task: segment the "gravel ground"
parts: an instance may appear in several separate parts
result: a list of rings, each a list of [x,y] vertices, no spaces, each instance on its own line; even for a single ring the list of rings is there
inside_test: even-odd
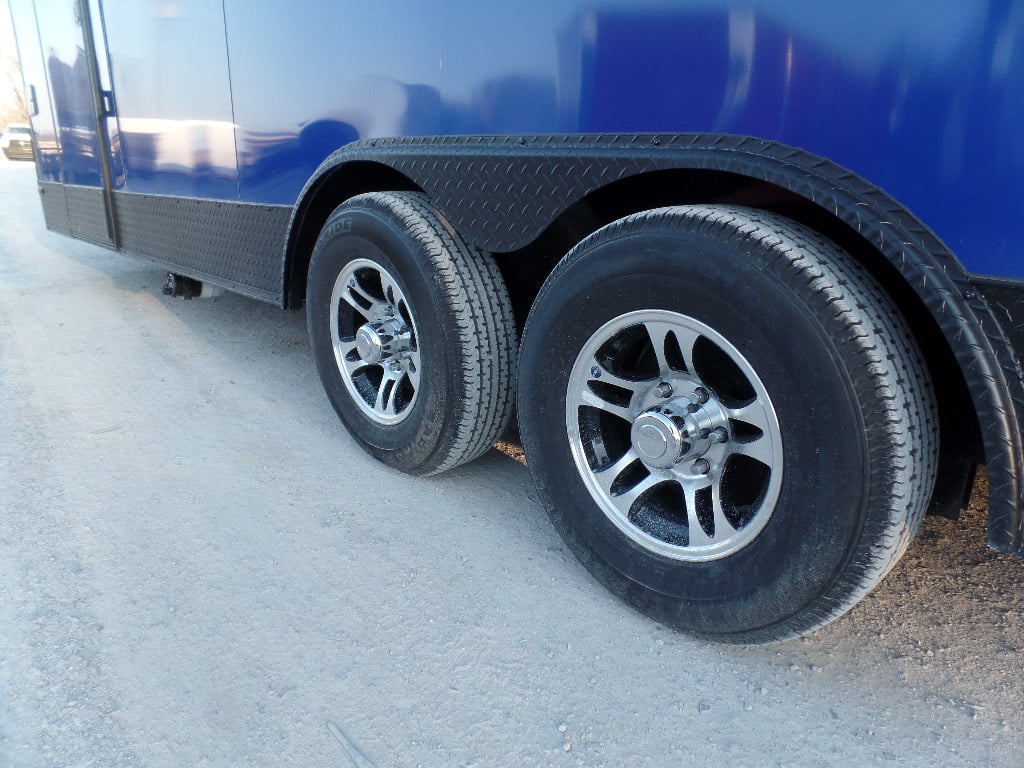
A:
[[[319,387],[307,342],[304,316],[231,295],[212,301],[174,301],[160,295],[164,274],[150,265],[45,232],[30,163],[0,164],[0,766],[352,766],[345,739],[374,766],[1017,766],[1024,746],[1024,561],[984,548],[984,479],[963,522],[929,519],[905,558],[880,588],[846,617],[806,639],[770,647],[737,648],[708,645],[660,626],[608,596],[568,554],[546,520],[524,467],[500,451],[437,479],[416,479],[392,472],[362,454],[339,425]]]

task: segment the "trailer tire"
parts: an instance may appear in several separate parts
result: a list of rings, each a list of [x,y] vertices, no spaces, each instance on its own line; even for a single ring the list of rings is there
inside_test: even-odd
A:
[[[344,425],[364,450],[391,466],[410,474],[431,475],[470,461],[489,449],[507,425],[513,408],[513,378],[516,337],[510,301],[501,275],[491,255],[465,243],[424,195],[410,191],[360,194],[338,207],[327,220],[314,247],[308,276],[306,303],[310,337],[316,363],[325,391]]]
[[[739,643],[773,642],[810,632],[843,613],[877,584],[902,554],[925,512],[934,479],[937,449],[935,401],[922,358],[903,319],[870,275],[830,241],[778,215],[736,207],[697,205],[646,211],[606,226],[574,248],[551,273],[536,300],[524,330],[519,373],[519,420],[527,461],[553,522],[572,551],[610,591],[660,621],[715,640]]]

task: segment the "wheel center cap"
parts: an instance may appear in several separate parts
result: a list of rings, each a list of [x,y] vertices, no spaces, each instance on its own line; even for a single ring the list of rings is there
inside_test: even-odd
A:
[[[358,329],[355,340],[357,353],[363,362],[372,365],[380,362],[384,353],[385,340],[375,327],[366,324]]]
[[[636,439],[638,451],[647,458],[659,459],[669,450],[669,441],[664,433],[654,425],[650,424],[644,424],[638,431],[637,439]]]
[[[685,419],[668,408],[660,407],[642,413],[633,423],[631,431],[631,440],[634,448],[642,461],[653,467],[666,468],[674,466],[690,451],[691,445]]]

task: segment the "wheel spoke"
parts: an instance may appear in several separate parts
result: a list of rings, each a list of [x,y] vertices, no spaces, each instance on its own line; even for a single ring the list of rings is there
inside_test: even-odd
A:
[[[362,369],[366,367],[366,363],[356,354],[353,359],[350,355],[356,348],[356,342],[353,340],[337,340],[336,347],[337,356],[342,362],[346,371],[350,377]]]
[[[703,483],[686,482],[682,484],[686,503],[689,532],[689,547],[697,547],[710,545],[728,538],[736,533],[736,529],[727,519],[721,497],[721,479],[709,480]],[[697,497],[699,492],[711,487],[713,520],[714,530],[713,535],[709,535],[701,524],[697,512]]]
[[[598,362],[595,357],[592,364],[592,371],[594,366],[599,367],[600,375],[596,377],[594,376],[589,377],[588,382],[598,382],[614,386],[629,391],[631,400],[636,397],[639,391],[645,386],[646,382],[627,379],[609,371]]]
[[[588,389],[580,393],[579,399],[585,405],[591,406],[602,410],[628,422],[632,422],[634,414],[630,408],[616,405],[604,400],[592,391]]]
[[[383,309],[384,305],[381,301],[367,292],[356,280],[352,280],[345,287],[340,297],[358,313],[371,321],[381,319],[384,315]]]
[[[610,496],[612,487],[617,479],[634,463],[638,460],[638,456],[632,447],[625,454],[612,464],[601,470],[594,472],[594,477],[601,486],[605,493]]]
[[[627,519],[632,506],[642,495],[655,486],[664,481],[662,477],[655,475],[648,475],[622,494],[615,496],[610,496],[611,501]]]
[[[768,433],[775,429],[771,409],[760,397],[745,406],[727,411],[729,418],[755,426],[763,433]]]
[[[721,477],[717,477],[712,484],[712,501],[716,539],[720,539],[735,534],[737,529],[730,523],[725,514],[725,509],[721,495],[722,489]]]
[[[381,285],[385,303],[397,308],[399,299],[402,295],[395,281],[388,275],[381,273]]]
[[[698,518],[697,509],[697,492],[708,486],[698,484],[694,482],[682,482],[681,484],[684,494],[689,531],[688,540],[688,547],[704,546],[713,542],[704,530]]]
[[[387,394],[384,411],[388,415],[395,415],[396,411],[396,406],[398,386],[398,382],[393,380],[391,386],[387,388]]]
[[[385,374],[381,381],[377,394],[374,410],[389,416],[395,415],[395,398],[398,387],[398,380],[391,375],[389,371],[385,368]]]
[[[591,375],[587,377],[584,385],[578,396],[579,401],[587,405],[598,408],[627,421],[631,421],[635,416],[632,404],[639,401],[640,389],[644,383],[626,379],[607,370],[595,357],[591,361],[590,369]],[[626,407],[610,401],[600,394],[600,389],[592,387],[603,385],[611,386],[629,393],[629,403]],[[599,375],[592,375],[595,371]]]
[[[378,386],[373,409],[379,413],[384,413],[385,394],[389,380],[385,374]]]
[[[772,445],[770,440],[763,436],[749,442],[735,442],[730,443],[731,452],[734,454],[742,455],[755,460],[769,467],[773,466],[773,458]]]
[[[409,363],[407,367],[407,375],[414,391],[418,391],[420,384],[421,373],[420,366],[420,357],[418,352],[410,352]]]
[[[678,345],[687,372],[695,376],[693,364],[693,347],[699,337],[697,333],[676,324],[650,321],[644,324],[657,359],[660,373],[665,376],[675,370],[668,360],[665,351],[666,344],[670,335],[674,337]]]
[[[665,345],[669,335],[676,330],[671,324],[656,322],[648,322],[644,324],[657,359],[659,371],[661,375],[668,373],[671,369],[665,354]]]

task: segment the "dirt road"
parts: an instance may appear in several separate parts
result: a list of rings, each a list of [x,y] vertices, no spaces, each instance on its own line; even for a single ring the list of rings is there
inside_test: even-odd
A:
[[[355,766],[331,728],[335,727],[375,766],[801,766],[1013,766],[1024,759],[1024,561],[985,550],[983,496],[960,525],[930,519],[902,563],[877,592],[845,618],[805,640],[763,648],[716,647],[663,628],[608,596],[569,555],[546,520],[524,467],[498,452],[434,480],[393,473],[362,454],[341,428],[319,386],[307,342],[304,316],[234,296],[190,303],[161,296],[164,273],[150,265],[45,232],[30,163],[0,162],[0,766]]]

